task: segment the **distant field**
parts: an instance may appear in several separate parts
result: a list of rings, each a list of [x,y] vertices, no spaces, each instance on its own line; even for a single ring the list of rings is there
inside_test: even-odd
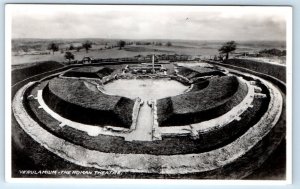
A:
[[[175,40],[171,40],[173,46],[166,46],[165,43],[169,40],[144,40],[152,43],[149,45],[136,45],[134,40],[124,40],[135,44],[127,45],[121,50],[116,46],[118,40],[104,39],[88,39],[93,42],[92,47],[88,53],[82,48],[78,53],[75,49],[71,51],[75,56],[75,60],[81,60],[85,56],[96,58],[122,58],[131,57],[139,55],[160,54],[174,54],[207,57],[218,54],[218,50],[225,41],[195,41]],[[49,61],[49,60],[61,62],[66,61],[64,57],[64,53],[71,43],[75,47],[83,43],[86,39],[78,39],[74,40],[66,39],[55,40],[37,39],[14,39],[12,42],[12,65],[36,62],[45,61]],[[242,42],[237,42],[238,44],[236,52],[253,52],[268,48],[272,48],[285,49],[285,42],[266,42],[250,41],[248,42],[244,41]],[[47,45],[53,41],[59,44],[60,51],[56,52],[53,54],[47,50]],[[159,42],[163,44],[160,46],[153,44],[153,42]],[[21,51],[26,47],[27,52]]]
[[[150,46],[142,45],[137,46],[127,46],[123,49],[119,50],[119,48],[106,49],[102,50],[96,49],[91,49],[87,54],[84,49],[78,52],[75,50],[71,51],[75,56],[75,60],[82,60],[86,56],[94,58],[120,58],[133,57],[139,55],[145,56],[151,54],[174,54],[198,56],[205,55],[212,55],[217,53],[217,49],[210,49],[190,47],[170,46],[172,47],[161,46],[161,47],[149,45]],[[58,52],[53,53],[55,54],[35,55],[24,55],[12,56],[12,65],[36,62],[51,60],[60,62],[67,61],[64,57],[64,53]]]

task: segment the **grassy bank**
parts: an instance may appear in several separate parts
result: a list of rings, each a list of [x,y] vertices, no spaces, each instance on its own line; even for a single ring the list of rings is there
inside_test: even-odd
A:
[[[43,93],[43,97],[48,106],[57,113],[61,115],[66,118],[83,123],[102,126],[109,125],[121,127],[129,128],[132,122],[132,110],[134,105],[134,101],[130,99],[123,97],[107,95],[104,94],[99,91],[95,91],[91,90],[86,86],[82,80],[67,79],[63,79],[55,78],[50,81],[48,85],[44,88]]]
[[[198,91],[191,91],[187,93],[176,96],[157,100],[157,109],[158,121],[160,126],[167,126],[184,125],[201,122],[202,121],[208,120],[221,115],[225,113],[240,102],[244,98],[247,93],[247,86],[243,83],[239,82],[236,77],[230,76],[226,76],[222,77],[214,77],[210,79],[207,87],[202,90]]]
[[[216,75],[221,76],[225,75],[223,73],[219,71],[214,69],[201,67],[195,67],[197,66],[189,68],[185,67],[179,67],[178,70],[178,74],[183,76],[189,79],[200,77],[207,76]]]
[[[240,59],[228,59],[228,60],[224,62],[226,64],[240,67],[245,68],[258,72],[272,76],[284,82],[286,82],[286,66],[273,64],[262,62],[252,60]]]
[[[16,83],[25,79],[29,77],[53,70],[64,67],[61,63],[53,61],[44,61],[46,62],[41,62],[29,64],[25,66],[15,66],[15,69],[12,70],[12,83]]]
[[[64,73],[63,75],[67,77],[79,77],[94,78],[98,78],[98,79],[111,74],[115,70],[106,67],[102,67],[98,66],[99,67],[92,66],[88,66],[86,67],[74,68],[71,70]]]

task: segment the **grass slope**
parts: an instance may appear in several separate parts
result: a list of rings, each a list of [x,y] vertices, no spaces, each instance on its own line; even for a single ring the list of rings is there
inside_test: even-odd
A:
[[[63,74],[64,76],[71,77],[79,77],[96,78],[101,78],[105,76],[110,75],[114,70],[107,67],[100,67],[92,66],[89,66],[85,67],[75,68]]]
[[[208,76],[215,75],[222,76],[225,75],[221,72],[217,70],[209,68],[201,67],[189,67],[191,68],[183,67],[179,67],[178,70],[178,74],[183,76],[189,79],[195,78],[198,77]]]
[[[252,60],[238,59],[228,59],[228,60],[224,62],[226,64],[240,67],[245,68],[258,72],[272,76],[277,78],[284,82],[286,82],[286,67],[282,65],[278,65],[261,62]]]
[[[12,70],[12,83],[15,83],[23,80],[29,77],[46,72],[60,68],[62,68],[64,65],[54,61],[46,61],[44,62],[40,62],[32,64],[25,66],[19,66]]]
[[[95,91],[89,90],[82,80],[67,79],[55,78],[50,81],[48,85],[44,88],[43,93],[43,98],[50,108],[59,114],[69,119],[83,123],[101,126],[109,125],[121,127],[129,128],[132,122],[132,110],[134,105],[134,101],[130,99],[123,97],[107,95],[104,94],[99,91]]]
[[[205,89],[198,91],[191,91],[188,93],[172,97],[168,97],[157,101],[157,108],[158,122],[160,126],[166,126],[185,125],[199,122],[203,121],[208,120],[221,115],[225,113],[240,102],[244,98],[247,93],[247,86],[244,84],[239,82],[236,77],[232,76],[225,76],[223,77],[214,77],[210,80],[209,84]]]

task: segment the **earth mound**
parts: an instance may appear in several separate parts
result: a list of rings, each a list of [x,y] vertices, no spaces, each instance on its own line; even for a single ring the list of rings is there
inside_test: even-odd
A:
[[[178,70],[178,74],[183,76],[189,79],[200,77],[216,75],[217,76],[224,76],[225,74],[218,70],[210,68],[202,67],[198,67],[194,66],[196,67],[179,67]]]
[[[93,89],[91,89],[92,84],[82,80],[59,78],[54,78],[47,84],[43,91],[43,98],[46,103],[52,110],[66,118],[82,123],[100,126],[110,125],[113,126],[129,128],[132,123],[132,112],[134,104],[134,100],[124,97],[117,96],[107,95],[99,91],[95,85]]]
[[[207,87],[201,90],[191,90],[191,91],[177,96],[164,98],[157,101],[157,108],[158,122],[160,126],[169,126],[184,125],[196,123],[203,121],[208,120],[221,115],[227,112],[243,100],[247,93],[247,88],[246,84],[241,82],[234,76],[226,76],[222,77],[213,77],[210,79]],[[200,87],[205,84],[205,82],[200,84]]]
[[[85,67],[75,68],[71,69],[71,70],[64,73],[63,76],[68,77],[76,77],[93,78],[100,78],[100,79],[104,77],[105,76],[110,75],[114,70],[110,68],[106,67],[102,67],[88,66],[89,67]]]

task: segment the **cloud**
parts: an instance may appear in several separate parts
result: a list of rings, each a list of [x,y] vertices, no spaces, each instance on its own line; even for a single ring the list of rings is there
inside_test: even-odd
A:
[[[12,27],[12,38],[114,38],[141,39],[145,38],[172,39],[217,40],[285,40],[286,36],[286,12],[284,8],[276,7],[218,7],[184,6],[111,6],[61,5],[15,5],[11,7]]]

